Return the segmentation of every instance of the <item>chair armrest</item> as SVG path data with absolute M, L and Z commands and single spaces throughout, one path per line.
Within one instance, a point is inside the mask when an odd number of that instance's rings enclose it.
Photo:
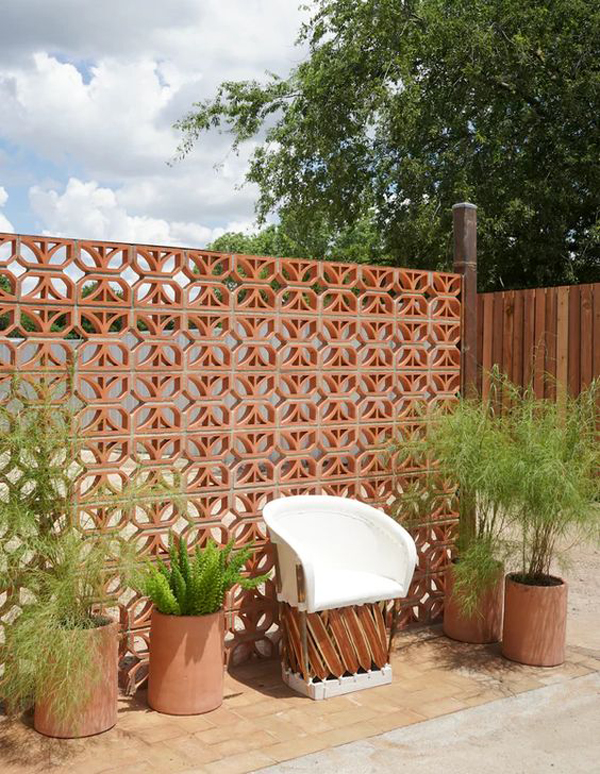
M 276 554 L 276 576 L 278 601 L 285 602 L 302 610 L 306 608 L 306 598 L 310 588 L 314 595 L 314 573 L 312 563 L 303 555 L 297 540 L 292 539 L 270 525 L 267 529 Z M 300 567 L 302 572 L 297 572 Z
M 377 563 L 378 572 L 396 580 L 403 589 L 403 594 L 407 595 L 418 560 L 415 541 L 405 528 L 389 517 L 382 524 L 383 528 L 388 530 L 390 542 L 394 545 L 398 553 L 398 561 L 391 564 L 387 562 L 381 563 L 381 556 Z

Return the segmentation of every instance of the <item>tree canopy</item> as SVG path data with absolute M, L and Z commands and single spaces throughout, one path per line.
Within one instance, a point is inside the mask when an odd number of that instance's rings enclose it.
M 394 264 L 393 258 L 384 255 L 382 248 L 381 236 L 373 219 L 362 218 L 352 225 L 341 229 L 331 229 L 323 222 L 313 221 L 311 228 L 304 232 L 292 218 L 285 218 L 279 223 L 269 225 L 255 233 L 227 232 L 213 241 L 208 247 L 213 250 L 255 255 L 261 255 L 285 257 L 309 257 L 326 258 L 363 263 L 375 263 Z
M 451 266 L 451 206 L 464 199 L 478 204 L 480 284 L 485 289 L 600 281 L 600 3 L 592 0 L 314 0 L 310 18 L 300 29 L 298 41 L 308 55 L 285 77 L 268 73 L 264 81 L 223 82 L 211 99 L 198 103 L 176 125 L 183 133 L 180 153 L 184 157 L 207 129 L 231 132 L 233 148 L 252 138 L 258 143 L 251 157 L 246 179 L 258 185 L 257 217 L 260 224 L 274 211 L 282 221 L 261 236 L 268 250 L 297 250 L 304 255 L 427 267 Z

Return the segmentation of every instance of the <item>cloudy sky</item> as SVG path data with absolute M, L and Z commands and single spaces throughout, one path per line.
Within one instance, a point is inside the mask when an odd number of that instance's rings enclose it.
M 304 53 L 293 45 L 304 12 L 298 10 L 299 0 L 5 0 L 0 0 L 0 230 L 128 241 L 203 246 L 224 231 L 252 228 L 255 191 L 251 186 L 237 187 L 242 182 L 250 145 L 237 157 L 228 151 L 228 138 L 215 133 L 205 136 L 187 160 L 168 166 L 180 138 L 171 126 L 195 101 L 211 96 L 221 80 L 261 78 L 268 69 L 285 75 Z

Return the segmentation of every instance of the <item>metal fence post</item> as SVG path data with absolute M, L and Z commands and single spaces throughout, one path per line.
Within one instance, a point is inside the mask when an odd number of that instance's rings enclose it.
M 461 341 L 461 391 L 463 395 L 475 395 L 477 391 L 477 227 L 477 207 L 473 204 L 466 202 L 454 204 L 453 209 L 454 257 L 454 271 L 462 276 L 463 287 L 461 313 L 462 332 Z

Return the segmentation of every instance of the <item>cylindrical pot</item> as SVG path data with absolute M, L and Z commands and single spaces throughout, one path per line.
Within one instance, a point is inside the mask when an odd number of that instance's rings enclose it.
M 460 601 L 454 592 L 454 568 L 451 564 L 446 571 L 446 584 L 444 606 L 443 631 L 446 636 L 458 641 L 475 644 L 499 642 L 502 631 L 503 597 L 504 584 L 503 579 L 503 568 L 499 565 L 497 581 L 480 597 L 476 610 L 470 615 L 464 614 L 461 610 Z
M 562 664 L 565 659 L 567 600 L 568 587 L 566 582 L 559 578 L 554 579 L 556 585 L 530 585 L 519 582 L 513 576 L 507 575 L 505 583 L 505 606 L 502 649 L 502 654 L 508 659 L 528 665 L 549 667 Z
M 150 707 L 160 712 L 176 715 L 190 715 L 208 712 L 221 705 L 223 698 L 224 664 L 224 614 L 222 610 L 210 615 L 198 616 L 163 615 L 154 608 L 151 619 L 148 700 Z
M 91 666 L 96 674 L 90 675 L 91 689 L 76 717 L 71 721 L 59 720 L 53 710 L 54 703 L 60 701 L 60 690 L 69 690 L 69 686 L 59 688 L 54 691 L 49 689 L 46 695 L 39 698 L 35 703 L 34 718 L 34 727 L 38 732 L 47 736 L 61 738 L 77 738 L 95 735 L 108 730 L 117 723 L 118 666 L 118 625 L 112 621 L 103 625 L 92 629 L 76 630 L 72 631 L 73 637 L 84 637 L 89 639 L 89 646 L 96 654 Z

